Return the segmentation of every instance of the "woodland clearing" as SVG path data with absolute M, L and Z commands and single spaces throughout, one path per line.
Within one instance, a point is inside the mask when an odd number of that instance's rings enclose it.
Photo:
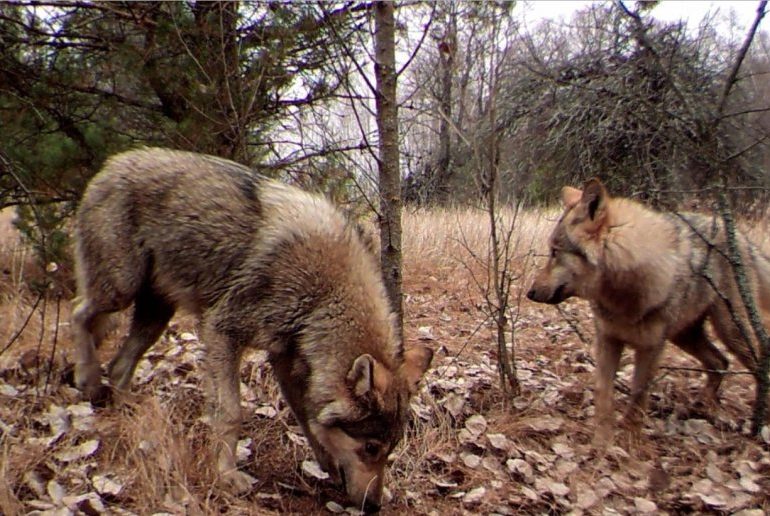
M 383 514 L 604 514 L 704 512 L 751 515 L 770 512 L 770 432 L 767 426 L 760 441 L 748 436 L 754 388 L 750 375 L 728 374 L 721 391 L 720 413 L 695 415 L 689 410 L 704 380 L 694 361 L 669 346 L 655 384 L 641 442 L 627 442 L 621 433 L 606 455 L 598 458 L 591 448 L 593 403 L 592 323 L 586 302 L 569 300 L 558 309 L 522 299 L 557 212 L 526 212 L 517 218 L 511 271 L 517 278 L 513 295 L 512 337 L 521 395 L 507 399 L 497 381 L 494 328 L 485 315 L 478 280 L 484 276 L 487 213 L 466 209 L 405 211 L 404 218 L 404 279 L 406 343 L 426 342 L 437 354 L 412 405 L 414 417 L 390 467 Z M 0 245 L 0 351 L 0 513 L 5 514 L 314 514 L 356 512 L 344 507 L 344 494 L 321 478 L 310 450 L 281 398 L 263 353 L 248 353 L 240 374 L 245 423 L 239 447 L 239 466 L 258 480 L 249 494 L 234 497 L 218 488 L 209 449 L 201 362 L 202 349 L 190 317 L 180 316 L 139 364 L 130 398 L 121 407 L 91 407 L 68 382 L 67 366 L 71 360 L 68 300 L 41 302 L 19 337 L 5 350 L 29 315 L 37 299 L 24 288 L 32 260 L 12 230 L 3 229 Z M 105 347 L 105 358 L 125 332 L 125 315 Z M 631 356 L 625 356 L 618 383 L 629 384 Z M 750 232 L 763 243 L 769 229 L 759 223 Z M 621 410 L 626 395 L 615 391 Z

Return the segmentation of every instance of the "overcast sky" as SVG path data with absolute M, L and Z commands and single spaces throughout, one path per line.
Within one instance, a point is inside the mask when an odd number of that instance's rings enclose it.
M 735 12 L 737 21 L 745 28 L 753 21 L 759 1 L 696 1 L 664 0 L 652 10 L 652 15 L 656 18 L 669 21 L 684 19 L 692 26 L 697 26 L 704 16 L 710 12 L 718 11 L 719 17 L 727 17 L 731 9 Z M 535 20 L 545 18 L 556 18 L 563 16 L 568 19 L 574 11 L 594 2 L 583 0 L 560 1 L 541 0 L 529 0 L 521 3 L 514 9 L 523 9 L 527 20 Z M 633 8 L 634 2 L 630 0 L 626 4 Z M 763 20 L 761 28 L 769 22 Z

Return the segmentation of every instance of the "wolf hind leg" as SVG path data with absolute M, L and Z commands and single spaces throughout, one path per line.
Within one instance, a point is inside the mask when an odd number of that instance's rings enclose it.
M 717 302 L 712 308 L 709 315 L 716 334 L 722 342 L 738 359 L 748 370 L 755 373 L 757 366 L 757 355 L 752 343 L 753 337 L 753 330 L 744 316 L 745 312 L 741 306 L 742 302 L 737 294 L 730 296 L 726 293 L 730 299 L 736 300 L 734 308 L 740 316 L 741 323 L 748 335 L 744 334 L 734 320 L 733 315 L 724 302 Z
M 698 360 L 706 370 L 707 380 L 702 393 L 702 400 L 708 408 L 718 406 L 718 391 L 724 376 L 722 372 L 728 368 L 729 363 L 723 353 L 707 338 L 702 320 L 687 328 L 671 339 L 674 344 L 682 350 Z
M 110 379 L 113 386 L 120 390 L 124 390 L 129 387 L 134 371 L 138 362 L 144 354 L 157 340 L 165 329 L 175 310 L 173 306 L 161 296 L 154 292 L 149 285 L 145 285 L 138 294 L 135 300 L 134 312 L 129 333 L 118 352 L 110 363 L 108 370 Z

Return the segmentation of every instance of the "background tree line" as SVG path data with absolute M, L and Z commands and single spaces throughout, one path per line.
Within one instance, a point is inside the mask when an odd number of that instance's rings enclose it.
M 418 202 L 442 202 L 450 191 L 453 198 L 475 196 L 473 141 L 499 135 L 502 193 L 509 199 L 523 198 L 530 203 L 553 201 L 555 191 L 564 184 L 579 184 L 591 176 L 601 176 L 615 193 L 640 197 L 671 206 L 705 193 L 717 170 L 729 169 L 734 185 L 757 187 L 751 198 L 767 186 L 767 138 L 770 121 L 767 110 L 768 34 L 759 33 L 724 99 L 725 81 L 741 45 L 744 32 L 717 30 L 729 26 L 729 19 L 706 18 L 696 30 L 690 29 L 682 22 L 670 23 L 653 19 L 655 2 L 627 6 L 622 3 L 594 4 L 577 13 L 568 24 L 545 21 L 531 29 L 507 20 L 511 10 L 495 4 L 449 3 L 438 15 L 436 45 L 421 56 L 414 74 L 421 87 L 416 101 L 424 130 L 414 148 L 406 196 Z M 505 46 L 494 121 L 488 118 L 489 101 L 481 88 L 490 73 L 485 60 L 490 45 Z M 489 36 L 495 25 L 507 22 L 511 28 L 493 42 Z M 447 125 L 458 129 L 445 131 Z
M 697 29 L 654 19 L 655 3 L 604 3 L 587 6 L 568 22 L 523 25 L 513 2 L 465 2 L 454 0 L 405 4 L 396 9 L 399 155 L 381 160 L 377 113 L 380 96 L 374 72 L 377 3 L 195 2 L 21 2 L 0 3 L 0 207 L 17 206 L 20 227 L 36 247 L 42 262 L 68 263 L 66 222 L 88 180 L 110 154 L 139 145 L 160 145 L 221 155 L 329 194 L 339 202 L 382 215 L 378 190 L 380 167 L 396 165 L 395 174 L 403 178 L 403 200 L 414 204 L 477 203 L 488 197 L 491 173 L 495 173 L 493 195 L 503 202 L 533 204 L 553 202 L 559 187 L 599 175 L 616 194 L 642 197 L 669 207 L 687 201 L 706 203 L 709 192 L 726 187 L 735 197 L 752 200 L 740 206 L 763 207 L 770 122 L 767 109 L 768 36 L 760 32 L 727 89 L 725 83 L 741 46 L 743 32 L 729 32 L 730 20 L 706 18 Z
M 376 208 L 376 153 L 375 94 L 364 86 L 374 78 L 363 68 L 372 60 L 373 8 L 367 3 L 197 2 L 18 2 L 0 4 L 0 206 L 20 206 L 22 227 L 35 241 L 38 231 L 48 232 L 51 255 L 65 236 L 59 230 L 89 178 L 110 154 L 138 145 L 161 145 L 217 154 L 328 192 L 342 201 L 364 200 Z M 594 4 L 575 14 L 569 24 L 548 21 L 526 28 L 514 14 L 513 2 L 445 2 L 408 4 L 397 9 L 399 60 L 410 65 L 399 71 L 401 172 L 405 200 L 415 203 L 477 202 L 484 167 L 494 162 L 500 172 L 500 193 L 505 201 L 552 202 L 559 187 L 600 175 L 613 191 L 670 205 L 694 198 L 712 184 L 716 171 L 728 169 L 737 192 L 762 192 L 767 185 L 769 117 L 767 110 L 768 35 L 760 33 L 725 100 L 721 89 L 743 34 L 716 30 L 725 20 L 705 19 L 697 30 L 654 19 L 654 2 L 628 7 L 621 3 Z

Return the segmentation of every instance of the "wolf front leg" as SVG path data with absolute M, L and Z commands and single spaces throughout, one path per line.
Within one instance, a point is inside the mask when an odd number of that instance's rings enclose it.
M 237 470 L 236 457 L 237 441 L 241 426 L 240 386 L 239 369 L 242 348 L 212 329 L 210 324 L 204 324 L 202 335 L 206 347 L 208 368 L 211 379 L 212 413 L 212 442 L 214 443 L 217 460 L 217 470 L 223 484 L 235 493 L 243 493 L 251 488 L 253 481 L 252 477 Z
M 105 402 L 109 397 L 109 389 L 101 385 L 101 377 L 102 371 L 96 351 L 103 336 L 105 321 L 112 306 L 101 307 L 85 296 L 77 300 L 72 317 L 73 338 L 75 345 L 75 366 L 74 373 L 75 385 L 84 393 L 85 397 L 94 403 L 100 404 Z
M 619 364 L 624 345 L 622 341 L 608 336 L 598 330 L 596 345 L 597 361 L 595 395 L 595 410 L 596 426 L 593 444 L 595 448 L 604 449 L 609 445 L 612 439 L 614 421 L 613 406 L 613 394 L 614 380 Z

